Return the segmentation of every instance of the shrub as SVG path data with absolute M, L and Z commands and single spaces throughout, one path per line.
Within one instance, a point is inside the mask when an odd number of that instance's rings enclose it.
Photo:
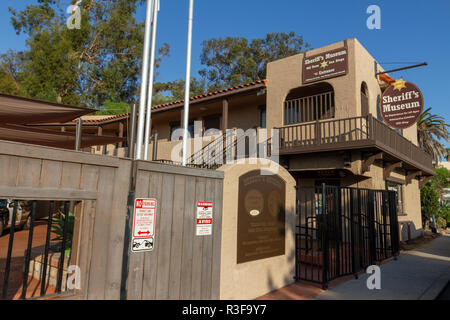
M 60 247 L 62 246 L 63 235 L 64 231 L 64 224 L 65 214 L 60 211 L 61 218 L 53 218 L 52 232 L 57 235 L 52 241 L 58 241 L 56 245 Z M 75 219 L 73 213 L 69 212 L 66 238 L 65 249 L 65 255 L 69 255 L 71 251 L 72 247 L 72 242 Z
M 425 227 L 426 222 L 430 220 L 431 215 L 436 215 L 439 210 L 439 196 L 436 190 L 431 183 L 427 183 L 421 190 L 421 204 L 423 220 L 423 224 Z
M 444 229 L 446 229 L 447 225 L 447 221 L 444 217 L 440 216 L 438 216 L 436 220 L 436 224 L 437 228 Z

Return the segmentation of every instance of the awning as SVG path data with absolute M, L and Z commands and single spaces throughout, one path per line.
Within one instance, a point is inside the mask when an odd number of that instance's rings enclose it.
M 35 100 L 19 97 L 2 94 L 0 94 L 0 124 L 27 124 L 50 123 L 66 123 L 82 116 L 96 111 L 97 110 L 76 106 L 64 105 L 60 104 Z
M 6 125 L 0 124 L 0 140 L 5 140 L 38 145 L 54 147 L 58 148 L 71 149 L 75 149 L 75 134 L 66 132 L 60 132 L 17 125 Z M 82 134 L 81 148 L 94 146 L 112 144 L 127 141 L 127 139 L 123 138 L 107 136 L 100 136 L 89 134 Z

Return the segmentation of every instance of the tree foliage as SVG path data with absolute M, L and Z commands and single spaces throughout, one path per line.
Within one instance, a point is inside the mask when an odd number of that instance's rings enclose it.
M 450 134 L 448 130 L 449 124 L 447 124 L 442 116 L 431 113 L 431 108 L 427 108 L 422 114 L 419 119 L 417 123 L 417 130 L 419 146 L 426 152 L 430 154 L 433 158 L 433 160 L 437 162 L 442 159 L 447 157 L 448 153 L 446 147 L 440 142 L 443 140 L 449 143 Z
M 430 221 L 430 217 L 437 214 L 439 210 L 439 196 L 437 191 L 432 184 L 428 183 L 423 187 L 422 187 L 420 191 L 421 197 L 422 219 L 425 227 L 426 221 Z
M 180 79 L 178 80 L 172 81 L 164 83 L 155 83 L 154 87 L 155 95 L 153 99 L 153 105 L 158 105 L 167 103 L 175 101 L 179 101 L 184 99 L 185 91 L 185 80 Z M 204 94 L 206 90 L 205 85 L 205 80 L 193 77 L 190 82 L 190 97 L 198 96 Z
M 136 103 L 139 93 L 143 49 L 144 23 L 136 21 L 136 11 L 146 1 L 140 0 L 71 0 L 72 4 L 77 3 L 81 9 L 81 18 L 80 29 L 68 28 L 67 21 L 70 14 L 66 12 L 70 3 L 57 0 L 34 0 L 33 4 L 20 11 L 10 8 L 12 24 L 17 34 L 26 34 L 27 49 L 22 52 L 9 51 L 0 56 L 0 92 L 15 95 L 68 104 L 83 105 L 100 109 L 99 114 L 118 114 L 128 111 L 130 103 Z M 265 37 L 251 40 L 241 37 L 216 38 L 204 41 L 200 62 L 205 66 L 199 73 L 200 77 L 191 79 L 191 97 L 203 94 L 207 91 L 213 91 L 258 80 L 265 79 L 267 66 L 269 62 L 302 52 L 309 47 L 300 36 L 293 32 L 287 33 L 269 33 Z M 164 83 L 158 82 L 154 83 L 153 101 L 154 105 L 167 103 L 184 99 L 184 80 L 180 79 Z M 158 49 L 159 55 L 156 61 L 157 71 L 163 58 L 169 56 L 170 47 L 167 43 Z
M 255 81 L 266 79 L 266 74 L 267 64 L 272 61 L 280 59 L 300 53 L 309 48 L 308 44 L 304 42 L 303 37 L 298 35 L 294 32 L 286 33 L 283 32 L 279 33 L 268 33 L 265 38 L 254 39 L 250 41 L 245 38 L 241 37 L 214 38 L 203 42 L 203 47 L 201 55 L 201 63 L 206 67 L 198 72 L 207 82 L 209 91 L 221 89 Z
M 431 215 L 435 215 L 438 220 L 442 221 L 446 221 L 450 224 L 450 207 L 443 197 L 444 189 L 450 187 L 450 170 L 444 167 L 439 167 L 434 169 L 436 174 L 431 180 L 426 183 L 424 187 L 422 187 L 420 191 L 421 195 L 421 202 L 423 222 L 424 224 L 430 220 Z
M 12 50 L 8 50 L 5 54 L 0 54 L 0 92 L 5 93 L 12 95 L 20 96 L 24 95 L 24 90 L 22 84 L 23 74 L 22 69 L 23 71 L 23 58 L 21 53 L 16 52 Z
M 21 56 L 22 78 L 20 82 L 24 95 L 30 97 L 72 104 L 83 104 L 89 106 L 102 106 L 106 100 L 129 103 L 135 99 L 138 90 L 142 53 L 144 22 L 136 22 L 135 13 L 142 0 L 84 0 L 81 4 L 81 29 L 69 29 L 66 23 L 68 16 L 65 11 L 68 5 L 55 0 L 37 0 L 37 4 L 29 5 L 22 11 L 11 9 L 12 23 L 17 33 L 25 33 L 28 37 L 26 42 L 28 49 Z M 161 58 L 169 54 L 169 47 L 166 43 L 159 50 L 160 55 L 157 61 L 157 68 L 161 62 Z M 4 92 L 14 92 L 5 86 L 0 89 Z

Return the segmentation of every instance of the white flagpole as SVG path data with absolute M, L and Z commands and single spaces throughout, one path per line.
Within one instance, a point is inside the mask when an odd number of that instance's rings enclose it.
M 193 14 L 194 0 L 189 0 L 189 10 L 188 29 L 187 52 L 186 72 L 185 83 L 185 88 L 184 111 L 184 124 L 183 126 L 184 130 L 182 146 L 183 146 L 182 152 L 183 156 L 182 161 L 183 166 L 187 166 L 187 148 L 188 136 L 189 114 L 190 92 L 190 83 L 191 63 L 192 41 L 192 36 Z
M 136 150 L 136 154 L 135 158 L 138 160 L 142 158 L 142 150 L 144 131 L 145 109 L 146 105 L 147 91 L 148 76 L 149 66 L 149 49 L 150 39 L 151 17 L 153 11 L 152 8 L 152 4 L 153 0 L 147 0 L 146 20 L 145 25 L 144 47 L 143 54 L 143 65 L 142 70 L 141 85 L 139 105 L 139 116 L 137 132 Z
M 144 160 L 148 160 L 148 153 L 150 134 L 152 103 L 153 86 L 154 78 L 155 60 L 156 48 L 156 39 L 157 23 L 158 13 L 160 9 L 160 0 L 154 0 L 153 7 L 152 32 L 151 56 L 150 57 L 150 68 L 149 75 L 148 92 L 147 107 L 146 118 L 144 142 Z

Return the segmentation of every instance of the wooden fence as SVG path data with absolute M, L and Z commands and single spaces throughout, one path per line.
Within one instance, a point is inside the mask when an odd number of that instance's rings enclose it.
M 222 191 L 223 172 L 178 167 L 136 160 L 134 172 L 132 160 L 4 141 L 0 141 L 0 199 L 82 201 L 75 211 L 75 224 L 71 263 L 79 266 L 81 270 L 81 289 L 67 294 L 66 299 L 119 299 L 120 295 L 127 201 L 132 173 L 136 173 L 136 197 L 156 197 L 158 203 L 156 235 L 154 251 L 146 253 L 131 253 L 128 286 L 128 299 L 164 299 L 169 298 L 184 299 L 217 298 L 219 287 Z M 214 228 L 212 236 L 196 237 L 194 228 L 195 222 L 195 201 L 214 201 Z
M 219 299 L 221 240 L 223 172 L 163 165 L 146 162 L 137 162 L 136 197 L 153 198 L 159 199 L 157 206 L 155 250 L 142 254 L 132 254 L 130 261 L 130 275 L 128 283 L 128 299 Z M 195 236 L 195 205 L 198 201 L 205 202 L 213 202 L 213 236 Z

